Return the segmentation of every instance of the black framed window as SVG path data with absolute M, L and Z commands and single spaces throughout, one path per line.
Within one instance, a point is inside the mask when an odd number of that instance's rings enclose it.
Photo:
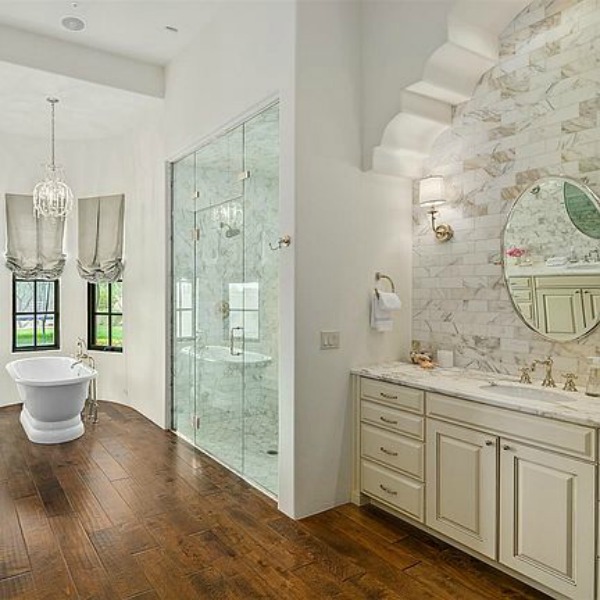
M 59 281 L 31 280 L 23 280 L 13 276 L 13 300 L 12 304 L 13 320 L 12 342 L 13 352 L 56 349 L 60 348 L 59 321 Z
M 110 283 L 88 283 L 88 348 L 97 350 L 121 352 L 123 348 L 123 312 L 122 281 Z

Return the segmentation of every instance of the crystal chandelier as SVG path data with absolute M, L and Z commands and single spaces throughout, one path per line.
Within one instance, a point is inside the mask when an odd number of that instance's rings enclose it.
M 70 188 L 64 181 L 64 176 L 63 169 L 55 164 L 55 105 L 60 101 L 56 98 L 51 97 L 47 99 L 51 106 L 51 158 L 50 162 L 46 167 L 44 179 L 35 186 L 33 193 L 34 214 L 38 217 L 64 218 L 71 212 L 73 205 L 73 194 Z

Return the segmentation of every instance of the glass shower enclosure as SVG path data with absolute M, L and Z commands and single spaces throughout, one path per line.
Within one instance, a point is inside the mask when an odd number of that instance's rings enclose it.
M 271 249 L 279 234 L 279 106 L 274 104 L 240 125 L 224 132 L 172 165 L 172 427 L 177 434 L 272 495 L 278 495 L 278 419 L 279 253 Z

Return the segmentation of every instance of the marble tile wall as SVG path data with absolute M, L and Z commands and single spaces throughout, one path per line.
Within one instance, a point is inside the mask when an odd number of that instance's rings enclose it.
M 441 207 L 440 222 L 449 222 L 455 230 L 454 239 L 444 245 L 435 241 L 427 215 L 414 201 L 413 338 L 431 349 L 454 349 L 456 365 L 516 375 L 518 366 L 552 353 L 557 362 L 557 373 L 569 370 L 578 371 L 582 383 L 587 372 L 587 356 L 600 354 L 600 329 L 579 342 L 561 343 L 548 341 L 525 326 L 513 310 L 500 267 L 501 235 L 507 214 L 517 197 L 539 177 L 562 174 L 579 180 L 586 177 L 591 188 L 599 194 L 600 190 L 600 1 L 596 0 L 536 0 L 513 21 L 501 37 L 501 57 L 498 65 L 483 76 L 471 100 L 456 108 L 452 126 L 437 140 L 427 166 L 427 172 L 445 176 L 449 203 Z

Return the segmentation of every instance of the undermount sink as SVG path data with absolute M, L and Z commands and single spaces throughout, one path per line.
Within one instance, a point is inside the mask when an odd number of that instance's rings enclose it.
M 571 263 L 567 265 L 567 269 L 582 270 L 596 270 L 600 271 L 600 262 L 579 262 L 575 263 Z
M 209 345 L 195 351 L 193 348 L 187 348 L 183 351 L 188 354 L 194 354 L 200 360 L 210 363 L 223 363 L 232 365 L 247 366 L 265 366 L 272 362 L 272 357 L 257 352 L 247 351 L 240 352 L 240 354 L 232 354 L 227 346 Z
M 545 388 L 540 389 L 530 386 L 523 385 L 499 384 L 489 383 L 480 387 L 483 391 L 515 399 L 533 400 L 552 403 L 573 401 L 577 398 L 570 398 L 564 394 Z

